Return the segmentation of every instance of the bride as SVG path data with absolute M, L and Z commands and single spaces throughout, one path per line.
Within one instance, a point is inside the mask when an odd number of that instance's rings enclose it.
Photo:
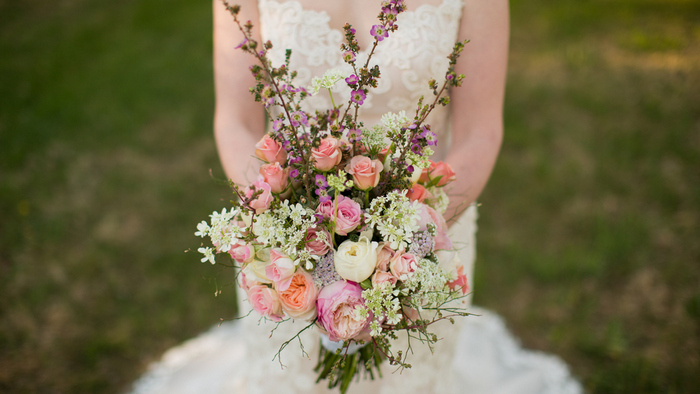
M 476 208 L 474 202 L 487 182 L 497 156 L 502 136 L 502 115 L 508 40 L 508 6 L 506 0 L 408 0 L 408 10 L 398 16 L 399 30 L 380 43 L 372 59 L 382 70 L 379 86 L 368 95 L 360 117 L 367 127 L 376 124 L 385 112 L 414 111 L 418 97 L 431 95 L 427 82 L 432 78 L 442 80 L 448 64 L 447 56 L 456 40 L 470 39 L 458 63 L 457 73 L 466 76 L 462 87 L 451 92 L 451 106 L 436 108 L 428 119 L 440 142 L 433 161 L 443 160 L 451 164 L 459 177 L 450 191 L 451 204 L 444 217 L 451 218 L 451 236 L 471 280 L 475 254 Z M 505 328 L 499 316 L 471 306 L 469 311 L 478 314 L 436 327 L 439 340 L 432 355 L 425 345 L 417 347 L 407 360 L 413 367 L 400 373 L 385 364 L 383 379 L 351 383 L 349 393 L 580 393 L 580 384 L 570 377 L 566 366 L 557 358 L 521 349 Z M 315 383 L 314 367 L 319 344 L 318 333 L 307 330 L 302 337 L 305 353 L 295 343 L 282 352 L 279 360 L 272 359 L 283 341 L 293 336 L 305 323 L 281 325 L 270 338 L 272 324 L 258 323 L 258 318 L 251 317 L 224 324 L 167 352 L 134 386 L 133 393 L 303 393 L 328 392 L 324 385 Z M 312 78 L 334 68 L 343 71 L 344 65 L 339 48 L 344 38 L 342 27 L 347 21 L 355 28 L 361 48 L 368 48 L 371 37 L 369 32 L 381 7 L 381 0 L 242 0 L 240 19 L 253 21 L 256 35 L 272 42 L 274 47 L 269 56 L 277 67 L 283 62 L 285 49 L 292 48 L 291 69 L 298 71 L 297 86 L 308 86 Z M 216 105 L 215 130 L 220 157 L 227 176 L 239 184 L 248 184 L 258 173 L 250 151 L 265 131 L 263 108 L 251 99 L 247 89 L 256 83 L 247 69 L 255 59 L 235 48 L 243 37 L 220 2 L 214 1 L 214 16 Z M 307 110 L 330 108 L 328 97 L 320 94 L 306 100 Z M 238 296 L 241 315 L 250 310 L 243 292 Z M 339 88 L 335 93 L 347 101 L 350 91 Z

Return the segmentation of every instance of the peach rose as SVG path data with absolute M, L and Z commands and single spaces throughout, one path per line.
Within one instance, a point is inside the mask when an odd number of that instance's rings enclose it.
M 260 159 L 269 163 L 274 163 L 276 162 L 282 165 L 286 164 L 287 156 L 286 152 L 279 143 L 266 134 L 255 146 L 256 147 L 255 154 Z
M 461 289 L 463 295 L 466 295 L 470 289 L 467 278 L 463 271 L 465 270 L 462 264 L 457 269 L 457 279 L 450 282 L 448 282 L 448 286 L 453 290 Z
M 322 139 L 318 148 L 312 148 L 311 152 L 314 159 L 314 167 L 321 171 L 329 171 L 339 164 L 342 158 L 342 154 L 340 148 L 340 141 L 334 137 L 327 137 Z
M 276 193 L 281 193 L 286 189 L 289 183 L 290 168 L 284 168 L 277 162 L 274 163 L 262 165 L 259 171 L 264 181 L 270 185 L 271 192 Z
M 248 292 L 248 301 L 257 313 L 274 321 L 281 321 L 284 315 L 277 291 L 266 286 L 262 285 L 255 285 L 250 288 Z
M 354 156 L 346 166 L 345 170 L 349 173 L 353 175 L 353 179 L 356 187 L 361 190 L 366 190 L 377 186 L 383 166 L 380 160 L 372 160 L 368 157 L 364 156 Z
M 397 278 L 401 280 L 406 280 L 409 276 L 415 272 L 418 267 L 418 263 L 416 258 L 413 254 L 407 253 L 397 252 L 391 260 L 389 264 L 389 268 L 391 273 Z
M 457 179 L 455 173 L 449 164 L 442 162 L 436 162 L 434 168 L 430 172 L 431 179 L 436 179 L 439 177 L 441 177 L 437 185 L 439 187 L 445 186 L 447 184 Z
M 455 173 L 449 164 L 442 162 L 437 162 L 437 163 L 430 161 L 430 164 L 428 168 L 423 170 L 419 179 L 420 182 L 425 184 L 431 181 L 438 179 L 436 186 L 442 187 L 456 179 L 456 175 Z
M 310 274 L 302 270 L 298 270 L 294 275 L 288 288 L 278 294 L 282 307 L 286 314 L 295 319 L 313 319 L 316 314 L 316 300 L 318 292 Z
M 291 282 L 296 269 L 293 261 L 288 257 L 273 249 L 270 251 L 271 263 L 265 267 L 265 275 L 274 283 L 275 287 L 278 291 L 283 291 L 287 290 Z
M 246 198 L 250 198 L 256 190 L 262 190 L 262 193 L 258 195 L 255 199 L 251 200 L 250 205 L 255 211 L 256 214 L 260 214 L 268 209 L 273 199 L 271 192 L 271 188 L 269 184 L 264 181 L 262 177 L 261 177 L 245 190 L 245 194 Z
M 414 184 L 411 188 L 406 195 L 411 201 L 417 201 L 423 203 L 425 199 L 432 199 L 433 197 L 431 193 L 422 185 L 418 184 Z
M 362 289 L 359 284 L 349 281 L 341 280 L 323 288 L 319 293 L 318 298 L 316 303 L 317 307 L 318 322 L 327 333 L 330 340 L 335 342 L 345 340 L 353 339 L 360 335 L 368 326 L 373 317 L 370 313 L 366 319 L 358 319 L 355 310 L 359 307 L 364 306 L 364 300 L 362 297 Z

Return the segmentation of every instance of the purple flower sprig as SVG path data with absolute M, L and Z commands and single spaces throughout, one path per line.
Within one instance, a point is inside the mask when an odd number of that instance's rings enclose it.
M 311 177 L 304 175 L 312 173 L 309 145 L 311 141 L 303 135 L 298 132 L 297 128 L 305 124 L 307 117 L 295 112 L 295 118 L 291 112 L 300 111 L 300 101 L 308 95 L 305 89 L 298 89 L 293 86 L 293 80 L 296 76 L 296 72 L 289 72 L 289 62 L 292 50 L 286 50 L 285 63 L 276 69 L 267 56 L 267 52 L 272 48 L 272 43 L 268 41 L 258 50 L 258 44 L 253 37 L 252 30 L 253 26 L 250 20 L 243 25 L 238 18 L 241 7 L 237 5 L 231 6 L 226 0 L 222 0 L 225 7 L 232 15 L 234 21 L 243 35 L 244 39 L 240 45 L 240 49 L 251 54 L 258 60 L 259 64 L 251 67 L 251 71 L 258 84 L 250 90 L 256 100 L 263 102 L 270 118 L 275 118 L 268 108 L 274 105 L 279 105 L 285 114 L 288 124 L 278 125 L 278 133 L 285 138 L 280 141 L 291 148 L 287 152 L 292 159 L 300 161 L 293 165 L 293 169 L 301 171 L 295 178 L 301 177 L 308 202 L 312 199 Z M 269 101 L 273 96 L 280 100 Z M 272 95 L 266 90 L 271 89 Z M 292 144 L 288 146 L 285 141 Z
M 460 87 L 465 76 L 455 74 L 455 65 L 468 40 L 455 43 L 452 52 L 448 55 L 449 65 L 444 81 L 440 87 L 435 80 L 429 81 L 429 86 L 433 91 L 435 97 L 431 104 L 423 104 L 423 96 L 419 99 L 415 117 L 410 127 L 402 128 L 402 133 L 406 133 L 407 137 L 404 144 L 396 144 L 395 149 L 399 156 L 394 159 L 395 164 L 390 171 L 382 171 L 378 193 L 383 194 L 388 186 L 394 188 L 398 185 L 401 185 L 410 174 L 406 164 L 406 156 L 408 152 L 419 153 L 425 147 L 429 145 L 433 146 L 437 143 L 435 135 L 428 126 L 423 124 L 436 105 L 449 105 L 449 96 L 443 96 L 449 87 Z
M 378 16 L 379 24 L 373 25 L 369 33 L 373 38 L 373 43 L 364 65 L 358 68 L 356 62 L 360 47 L 356 37 L 356 30 L 349 24 L 344 24 L 345 42 L 340 46 L 343 51 L 343 60 L 352 66 L 354 72 L 350 77 L 346 78 L 346 82 L 352 90 L 352 94 L 344 113 L 340 120 L 340 124 L 345 121 L 351 108 L 354 108 L 353 122 L 357 122 L 358 111 L 360 106 L 364 103 L 368 91 L 367 87 L 377 88 L 377 80 L 380 76 L 379 68 L 376 66 L 369 68 L 370 61 L 375 52 L 378 43 L 389 37 L 390 33 L 395 31 L 399 28 L 396 23 L 398 15 L 406 10 L 404 0 L 387 0 L 382 3 L 382 9 Z

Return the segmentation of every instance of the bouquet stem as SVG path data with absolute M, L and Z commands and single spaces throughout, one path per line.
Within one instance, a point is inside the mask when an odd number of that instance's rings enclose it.
M 347 346 L 341 348 L 336 351 L 330 351 L 320 344 L 319 359 L 318 363 L 313 370 L 319 374 L 316 383 L 328 378 L 328 389 L 339 387 L 341 394 L 346 393 L 353 378 L 357 377 L 359 381 L 360 372 L 365 370 L 365 378 L 368 374 L 373 381 L 375 377 L 375 370 L 380 379 L 382 376 L 380 365 L 383 359 L 380 353 L 376 352 L 373 346 L 369 344 L 364 346 L 359 349 L 353 355 L 347 355 Z

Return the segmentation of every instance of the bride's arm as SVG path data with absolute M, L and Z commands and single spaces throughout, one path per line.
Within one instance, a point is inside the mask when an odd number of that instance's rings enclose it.
M 464 7 L 459 36 L 461 40 L 470 39 L 459 59 L 457 66 L 457 73 L 466 75 L 462 86 L 451 91 L 453 140 L 446 160 L 453 168 L 457 174 L 457 180 L 447 187 L 451 202 L 445 215 L 447 219 L 453 218 L 476 200 L 486 184 L 493 168 L 502 141 L 503 127 L 502 117 L 507 63 L 509 31 L 509 13 L 507 0 L 466 0 Z
M 231 15 L 225 8 L 220 0 L 214 0 L 214 74 L 216 94 L 216 102 L 214 128 L 218 151 L 226 175 L 236 183 L 246 185 L 255 178 L 256 170 L 253 165 L 254 161 L 251 157 L 254 144 L 264 135 L 264 111 L 261 105 L 255 102 L 247 89 L 256 85 L 248 67 L 256 63 L 253 56 L 235 48 L 243 39 L 242 33 L 238 30 Z M 241 23 L 250 20 L 254 22 L 254 35 L 260 44 L 258 5 L 256 0 L 236 0 L 235 4 L 241 4 L 241 10 L 238 16 Z

